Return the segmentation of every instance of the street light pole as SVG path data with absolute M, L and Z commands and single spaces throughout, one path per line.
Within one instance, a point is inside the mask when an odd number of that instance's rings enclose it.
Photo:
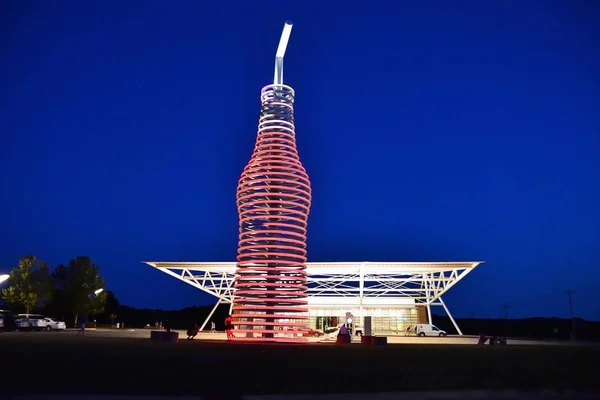
M 505 333 L 506 337 L 510 336 L 509 333 L 510 333 L 508 315 L 508 309 L 512 307 L 507 303 L 503 303 L 502 306 L 503 310 L 504 308 L 505 326 Z
M 572 325 L 571 340 L 575 341 L 576 339 L 576 322 L 574 314 L 572 299 L 572 294 L 576 293 L 569 289 L 566 293 L 567 293 L 568 298 L 569 308 Z

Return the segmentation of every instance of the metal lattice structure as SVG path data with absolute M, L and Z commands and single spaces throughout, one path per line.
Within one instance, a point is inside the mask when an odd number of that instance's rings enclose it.
M 286 341 L 305 341 L 299 337 L 293 332 L 308 330 L 307 286 L 306 267 L 306 238 L 308 214 L 310 210 L 311 190 L 309 178 L 300 161 L 296 145 L 294 119 L 294 89 L 283 84 L 283 58 L 291 30 L 292 25 L 286 22 L 276 57 L 274 83 L 263 88 L 261 92 L 261 111 L 256 142 L 254 151 L 238 182 L 237 199 L 239 226 L 238 262 L 233 286 L 235 290 L 233 300 L 233 340 Z
M 306 263 L 308 294 L 308 307 L 357 307 L 361 310 L 371 307 L 406 307 L 425 306 L 431 319 L 431 306 L 442 306 L 460 335 L 463 334 L 443 301 L 442 296 L 482 262 L 470 262 L 322 262 Z M 149 265 L 217 298 L 217 303 L 204 323 L 202 329 L 210 319 L 217 306 L 221 304 L 233 304 L 236 262 L 145 262 Z

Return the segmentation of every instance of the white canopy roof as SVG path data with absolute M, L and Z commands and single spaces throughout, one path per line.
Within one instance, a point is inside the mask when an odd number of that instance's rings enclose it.
M 483 262 L 481 261 L 453 262 L 353 262 L 306 262 L 308 275 L 335 274 L 357 274 L 361 272 L 365 273 L 380 274 L 406 274 L 429 273 L 448 271 L 459 269 L 473 269 Z M 235 274 L 236 262 L 173 262 L 145 261 L 144 263 L 159 269 L 165 268 L 174 269 L 186 269 L 190 271 L 198 271 L 220 273 L 228 273 Z

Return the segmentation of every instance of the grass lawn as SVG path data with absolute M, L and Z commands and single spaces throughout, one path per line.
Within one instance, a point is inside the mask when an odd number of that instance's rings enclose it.
M 195 340 L 169 344 L 154 343 L 147 340 L 87 336 L 78 338 L 72 333 L 0 334 L 0 375 L 4 390 L 26 394 L 40 393 L 55 394 L 115 394 L 194 395 L 214 393 L 271 394 L 341 392 L 363 392 L 462 388 L 600 388 L 596 367 L 600 356 L 600 346 L 527 346 L 485 347 L 453 345 L 391 345 L 380 347 L 314 344 L 302 345 L 249 345 Z

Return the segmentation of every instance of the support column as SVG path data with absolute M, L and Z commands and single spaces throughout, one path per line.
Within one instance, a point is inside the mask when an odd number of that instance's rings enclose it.
M 426 295 L 428 322 L 429 324 L 433 324 L 432 320 L 431 307 L 430 302 L 431 304 L 431 298 L 430 285 L 431 283 L 427 280 L 429 279 L 429 275 L 425 274 L 423 274 L 424 284 L 426 291 Z
M 202 331 L 210 319 L 217 308 L 221 302 L 222 299 L 220 297 L 219 299 L 207 317 L 203 323 L 200 328 L 200 331 Z
M 449 317 L 454 326 L 458 333 L 458 334 L 462 336 L 463 334 L 453 317 L 449 311 L 447 307 L 442 299 L 441 295 L 438 299 L 443 307 L 445 311 Z
M 424 305 L 418 305 L 416 306 L 417 314 L 417 320 L 416 324 L 426 324 L 428 323 L 427 319 L 426 310 L 426 306 Z
M 364 314 L 363 308 L 364 286 L 364 267 L 365 263 L 361 263 L 359 267 L 359 321 L 364 333 Z

